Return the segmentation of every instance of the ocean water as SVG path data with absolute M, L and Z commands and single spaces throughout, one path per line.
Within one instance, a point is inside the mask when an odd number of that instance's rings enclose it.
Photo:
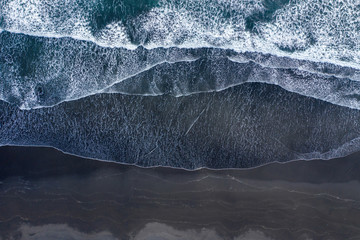
M 60 104 L 53 107 L 28 110 L 23 110 L 7 103 L 2 103 L 0 107 L 1 119 L 0 142 L 6 145 L 34 145 L 51 146 L 76 155 L 146 166 L 168 166 L 192 169 L 204 167 L 217 168 L 229 168 L 252 167 L 275 161 L 283 162 L 292 160 L 321 158 L 328 159 L 345 155 L 358 150 L 360 136 L 359 111 L 288 92 L 277 86 L 261 83 L 248 83 L 218 92 L 202 93 L 177 98 L 170 95 L 152 96 L 144 96 L 116 94 L 100 94 Z
M 333 240 L 360 239 L 360 26 L 360 0 L 0 0 L 0 240 L 69 240 L 120 240 L 198 240 Z
M 144 166 L 168 166 L 193 169 L 204 167 L 219 168 L 252 167 L 275 161 L 283 162 L 300 159 L 330 159 L 359 151 L 360 67 L 360 0 L 336 0 L 332 1 L 312 0 L 177 0 L 139 0 L 80 0 L 68 1 L 50 0 L 0 0 L 0 145 L 43 145 L 55 147 L 63 151 L 82 156 Z

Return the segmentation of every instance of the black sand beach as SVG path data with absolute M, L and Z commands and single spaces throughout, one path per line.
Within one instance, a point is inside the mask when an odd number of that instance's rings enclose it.
M 194 171 L 166 168 L 144 168 L 86 159 L 64 154 L 52 148 L 36 147 L 0 147 L 0 239 L 191 239 L 257 239 L 262 240 L 303 239 L 360 239 L 360 174 L 360 152 L 347 157 L 330 160 L 295 161 L 283 164 L 275 163 L 256 168 L 244 170 L 213 170 L 205 169 Z
M 0 240 L 338 240 L 360 240 L 360 0 L 90 0 L 0 0 Z

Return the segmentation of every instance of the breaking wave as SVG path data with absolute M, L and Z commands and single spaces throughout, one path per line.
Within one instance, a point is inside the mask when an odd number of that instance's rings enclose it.
M 148 166 L 162 165 L 188 168 L 209 167 L 220 168 L 257 166 L 268 162 L 318 158 L 327 159 L 346 155 L 360 149 L 360 128 L 358 123 L 360 106 L 360 0 L 354 0 L 185 0 L 76 0 L 72 1 L 54 0 L 0 0 L 0 101 L 0 145 L 47 145 L 82 156 Z
M 359 69 L 331 64 L 314 62 L 251 52 L 241 53 L 228 49 L 206 48 L 160 48 L 148 49 L 140 47 L 133 50 L 122 48 L 112 48 L 102 47 L 91 42 L 76 40 L 69 38 L 44 38 L 6 32 L 0 33 L 0 79 L 0 95 L 1 99 L 17 105 L 23 109 L 28 109 L 54 105 L 60 103 L 103 92 L 116 92 L 128 94 L 151 95 L 157 95 L 168 94 L 176 96 L 188 95 L 199 92 L 219 91 L 246 82 L 262 82 L 278 85 L 289 91 L 327 101 L 335 104 L 352 108 L 360 109 L 360 73 Z
M 170 47 L 192 48 L 207 47 L 216 47 L 230 49 L 241 52 L 252 51 L 314 61 L 326 62 L 358 68 L 360 63 L 359 54 L 359 36 L 360 2 L 356 0 L 337 0 L 333 1 L 311 0 L 272 0 L 268 1 L 256 0 L 213 0 L 209 1 L 201 0 L 141 0 L 137 1 L 123 0 L 97 0 L 93 1 L 79 0 L 68 2 L 57 0 L 36 0 L 32 1 L 16 0 L 2 0 L 0 4 L 1 28 L 11 32 L 24 33 L 37 36 L 56 37 L 68 37 L 92 41 L 101 46 L 122 47 L 133 49 L 141 45 L 147 48 Z
M 117 92 L 149 95 L 170 94 L 178 96 L 205 91 L 217 91 L 245 82 L 264 82 L 278 85 L 287 90 L 340 105 L 359 109 L 360 53 L 360 2 L 356 0 L 337 0 L 329 2 L 318 0 L 272 0 L 268 1 L 256 0 L 207 0 L 141 0 L 137 1 L 123 0 L 68 1 L 52 0 L 0 0 L 0 57 L 1 99 L 17 105 L 23 109 L 44 107 L 102 92 Z M 165 77 L 167 71 L 171 72 L 172 80 Z M 288 77 L 291 72 L 295 77 Z M 139 84 L 146 86 L 139 89 Z

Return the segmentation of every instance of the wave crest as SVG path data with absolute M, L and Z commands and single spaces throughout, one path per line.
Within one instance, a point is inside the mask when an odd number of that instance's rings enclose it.
M 341 0 L 328 1 L 316 0 L 291 0 L 275 1 L 247 0 L 235 1 L 213 0 L 209 1 L 199 0 L 176 1 L 166 0 L 153 1 L 147 0 L 136 1 L 137 4 L 123 0 L 100 0 L 92 1 L 78 0 L 65 3 L 59 0 L 44 1 L 2 0 L 0 4 L 1 27 L 10 32 L 19 32 L 37 36 L 66 37 L 92 41 L 101 46 L 114 47 L 122 47 L 133 49 L 140 45 L 147 48 L 170 47 L 191 48 L 214 47 L 234 50 L 240 52 L 259 52 L 299 59 L 330 63 L 358 68 L 360 67 L 359 41 L 360 37 L 359 21 L 360 17 L 360 3 L 356 0 L 349 0 L 345 2 Z
M 289 91 L 316 98 L 343 106 L 360 109 L 360 71 L 354 68 L 340 66 L 327 63 L 318 63 L 270 55 L 254 53 L 241 53 L 231 50 L 208 48 L 185 49 L 177 48 L 158 48 L 152 49 L 138 48 L 131 50 L 120 48 L 109 48 L 101 47 L 91 42 L 76 40 L 68 38 L 44 38 L 4 32 L 0 34 L 0 60 L 1 64 L 0 75 L 0 99 L 17 105 L 23 109 L 35 108 L 54 105 L 64 101 L 68 101 L 103 92 L 116 92 L 129 94 L 150 95 L 170 94 L 176 96 L 188 95 L 199 92 L 219 91 L 229 87 L 247 82 L 263 82 L 278 85 Z

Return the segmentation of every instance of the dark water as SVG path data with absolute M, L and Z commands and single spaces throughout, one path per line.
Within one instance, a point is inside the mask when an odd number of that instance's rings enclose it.
M 360 80 L 360 0 L 112 0 L 31 0 L 0 0 L 0 239 L 224 239 L 242 240 L 311 239 L 360 239 L 359 223 Z M 53 147 L 80 157 L 69 156 L 52 149 L 39 146 Z M 117 164 L 123 163 L 146 167 L 160 167 L 147 169 Z M 198 170 L 204 167 L 223 170 Z M 94 159 L 111 161 L 118 163 L 100 162 Z M 298 159 L 311 161 L 289 162 Z
M 245 0 L 235 1 L 213 0 L 209 1 L 195 0 L 178 1 L 166 0 L 102 0 L 90 1 L 78 0 L 69 2 L 41 0 L 37 1 L 0 0 L 0 101 L 0 145 L 49 145 L 80 156 L 148 166 L 160 165 L 194 169 L 200 167 L 224 168 L 256 166 L 273 161 L 319 158 L 326 159 L 343 156 L 360 150 L 358 124 L 360 104 L 359 16 L 360 6 L 357 0 L 324 2 L 320 0 L 293 1 L 283 0 Z
M 2 0 L 0 4 L 0 88 L 0 99 L 13 103 L 25 109 L 47 106 L 61 102 L 99 93 L 134 76 L 141 80 L 147 88 L 141 88 L 133 81 L 112 91 L 133 94 L 136 87 L 136 94 L 164 94 L 185 95 L 200 91 L 204 92 L 222 89 L 245 82 L 265 82 L 278 85 L 289 91 L 324 100 L 339 105 L 359 109 L 359 34 L 360 6 L 356 0 L 326 2 L 319 0 L 296 1 L 282 0 L 247 0 L 233 1 L 213 0 L 209 1 L 197 0 L 178 1 L 164 0 L 143 0 L 139 1 L 125 0 L 100 0 L 92 1 L 78 0 L 70 2 L 47 0 L 36 1 Z M 164 82 L 170 86 L 161 86 Z
M 360 217 L 359 154 L 354 154 L 348 157 L 326 161 L 300 161 L 283 164 L 276 163 L 249 170 L 207 170 L 189 171 L 164 168 L 153 168 L 147 169 L 89 160 L 63 154 L 50 148 L 2 147 L 0 151 L 0 238 L 5 239 L 244 239 L 268 240 L 297 239 L 356 239 L 360 237 L 359 221 Z
M 358 124 L 360 104 L 359 16 L 360 10 L 357 0 L 326 2 L 322 1 L 250 0 L 230 1 L 216 0 L 158 1 L 104 0 L 89 1 L 79 0 L 69 2 L 41 0 L 37 1 L 0 0 L 0 101 L 0 145 L 47 145 L 81 156 L 148 166 L 161 165 L 194 169 L 205 166 L 214 168 L 251 167 L 274 161 L 317 158 L 328 159 L 347 155 L 360 150 Z
M 20 110 L 16 107 L 3 102 L 0 107 L 0 140 L 1 144 L 24 145 L 45 145 L 52 146 L 77 155 L 145 166 L 168 166 L 192 169 L 201 167 L 220 168 L 240 168 L 257 166 L 274 161 L 283 162 L 296 159 L 331 158 L 356 151 L 359 145 L 358 140 L 360 132 L 359 121 L 359 111 L 338 106 L 311 98 L 291 93 L 273 85 L 254 83 L 248 83 L 218 92 L 196 94 L 177 98 L 165 95 L 156 97 L 109 94 L 96 95 L 75 101 L 66 102 L 53 107 L 29 110 Z
M 278 85 L 288 91 L 326 101 L 338 105 L 356 109 L 360 108 L 359 98 L 360 94 L 359 69 L 354 67 L 348 67 L 324 62 L 308 61 L 262 53 L 240 52 L 229 49 L 209 48 L 200 47 L 187 49 L 177 47 L 148 49 L 142 47 L 132 50 L 121 48 L 112 48 L 100 46 L 93 42 L 75 40 L 70 38 L 46 38 L 3 32 L 0 36 L 0 59 L 1 69 L 0 98 L 23 109 L 39 108 L 105 92 L 155 96 L 166 94 L 177 96 L 184 96 L 201 92 L 220 91 L 229 87 L 249 82 L 262 82 L 274 85 Z

